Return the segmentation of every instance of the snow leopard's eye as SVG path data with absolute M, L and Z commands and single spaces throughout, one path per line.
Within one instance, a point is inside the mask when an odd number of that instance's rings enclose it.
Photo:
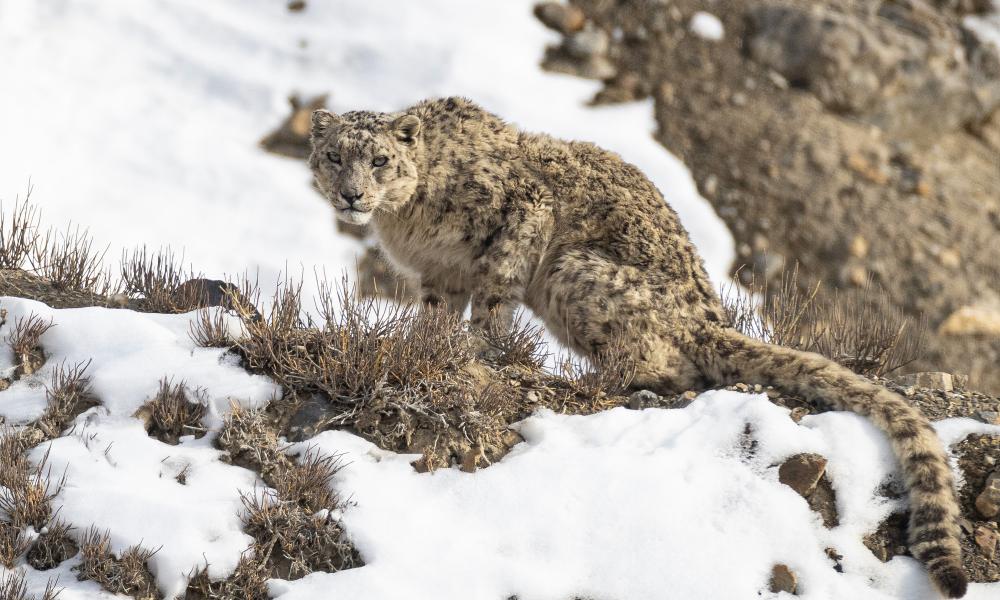
M 372 164 L 375 167 L 382 167 L 386 165 L 389 159 L 385 156 L 379 156 L 373 159 Z
M 329 151 L 326 155 L 329 160 L 333 163 L 339 165 L 341 162 L 341 158 L 340 154 L 334 151 Z

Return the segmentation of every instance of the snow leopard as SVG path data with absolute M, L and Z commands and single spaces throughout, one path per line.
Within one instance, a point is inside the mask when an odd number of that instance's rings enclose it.
M 743 335 L 734 328 L 693 244 L 663 195 L 638 168 L 594 144 L 523 131 L 463 97 L 428 99 L 399 112 L 355 111 L 338 114 L 319 109 L 312 114 L 310 167 L 317 185 L 341 221 L 371 226 L 383 251 L 398 272 L 418 282 L 423 305 L 463 312 L 470 303 L 473 328 L 511 327 L 517 307 L 527 306 L 559 341 L 584 356 L 599 361 L 619 340 L 635 369 L 634 386 L 665 394 L 742 382 L 763 384 L 867 417 L 888 436 L 902 469 L 910 498 L 909 545 L 912 555 L 924 564 L 936 589 L 947 598 L 963 597 L 968 586 L 959 543 L 959 509 L 946 451 L 928 420 L 901 397 L 820 355 L 774 345 Z

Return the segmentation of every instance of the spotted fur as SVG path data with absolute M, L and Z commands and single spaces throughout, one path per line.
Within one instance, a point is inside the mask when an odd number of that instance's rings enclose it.
M 657 188 L 635 167 L 595 145 L 522 132 L 463 98 L 428 100 L 399 113 L 352 112 L 337 116 L 322 110 L 314 113 L 311 165 L 318 185 L 345 221 L 371 223 L 386 254 L 397 268 L 419 280 L 424 303 L 463 310 L 471 300 L 473 325 L 485 327 L 492 318 L 508 326 L 519 303 L 528 306 L 564 344 L 587 356 L 596 357 L 623 335 L 636 366 L 636 385 L 665 393 L 742 381 L 769 385 L 866 416 L 887 434 L 902 466 L 911 499 L 910 547 L 943 595 L 958 598 L 966 592 L 966 576 L 962 568 L 957 525 L 958 507 L 945 451 L 927 420 L 900 397 L 817 355 L 774 346 L 743 336 L 728 325 L 723 308 L 685 231 Z M 385 166 L 373 167 L 374 157 L 387 157 Z M 356 198 L 352 209 L 344 198 Z

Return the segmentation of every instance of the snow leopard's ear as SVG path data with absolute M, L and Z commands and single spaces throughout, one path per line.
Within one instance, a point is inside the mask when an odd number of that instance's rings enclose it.
M 419 118 L 414 115 L 408 114 L 404 114 L 393 121 L 390 127 L 390 131 L 395 135 L 398 140 L 407 144 L 411 144 L 418 138 L 421 128 L 421 122 Z
M 311 119 L 311 136 L 315 139 L 324 135 L 332 129 L 340 120 L 338 116 L 325 109 L 318 109 L 313 111 Z

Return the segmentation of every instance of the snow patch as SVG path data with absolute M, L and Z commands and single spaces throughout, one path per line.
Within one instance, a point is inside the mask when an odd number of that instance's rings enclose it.
M 724 37 L 724 27 L 720 19 L 713 14 L 702 11 L 697 11 L 692 17 L 690 23 L 690 28 L 693 33 L 707 40 L 714 41 L 721 41 Z

